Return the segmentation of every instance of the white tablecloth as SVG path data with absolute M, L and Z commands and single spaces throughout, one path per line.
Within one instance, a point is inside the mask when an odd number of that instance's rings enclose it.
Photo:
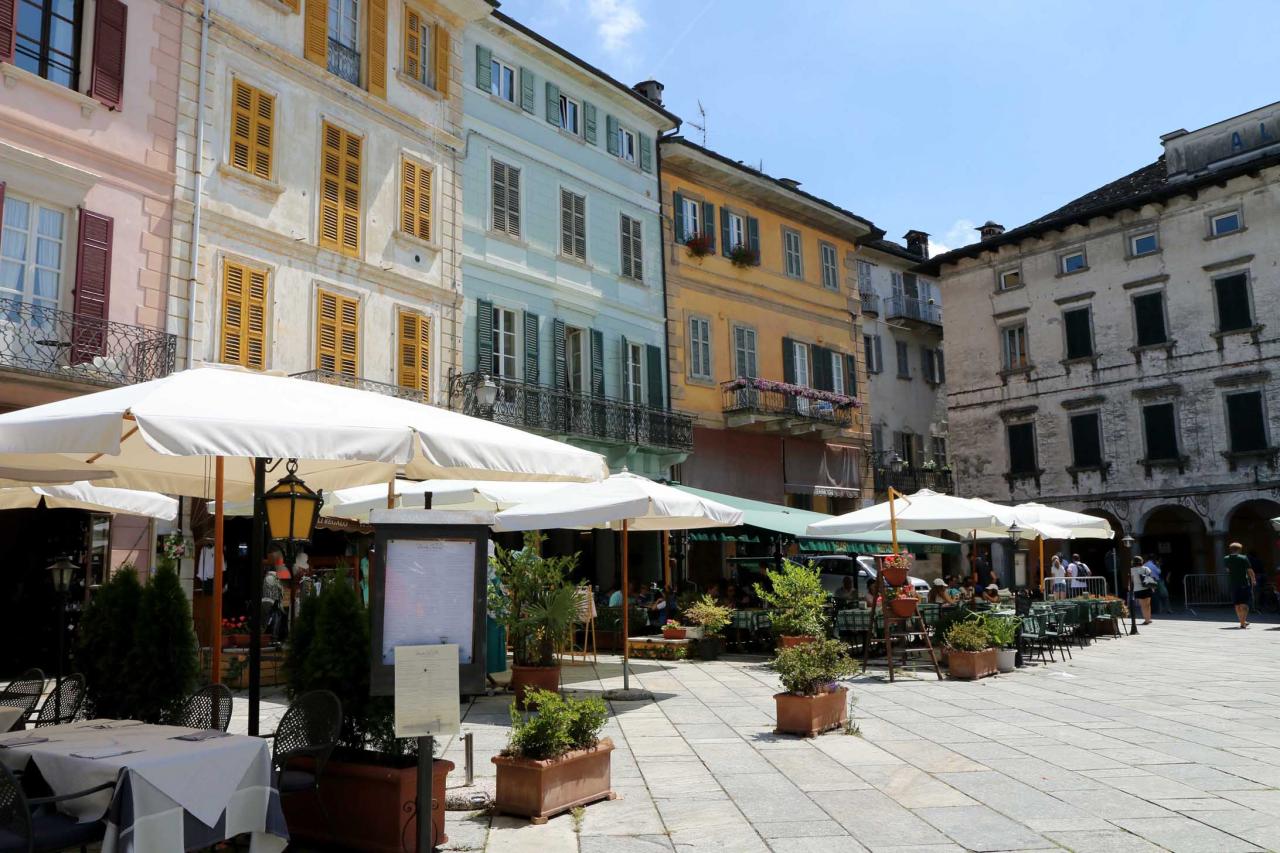
M 25 708 L 7 707 L 0 707 L 0 733 L 8 732 L 18 720 L 25 712 Z
M 256 851 L 279 851 L 287 840 L 268 833 L 284 830 L 277 797 L 271 786 L 270 746 L 266 740 L 232 735 L 199 741 L 174 740 L 176 736 L 192 733 L 192 729 L 144 724 L 133 721 L 94 720 L 0 736 L 0 761 L 11 769 L 22 769 L 32 762 L 56 795 L 70 793 L 115 780 L 117 788 L 60 804 L 65 812 L 86 821 L 108 816 L 108 833 L 103 852 L 172 853 L 199 844 L 207 844 L 245 832 L 252 832 L 251 848 Z M 29 737 L 49 738 L 46 743 L 20 744 Z M 19 742 L 6 748 L 6 742 Z

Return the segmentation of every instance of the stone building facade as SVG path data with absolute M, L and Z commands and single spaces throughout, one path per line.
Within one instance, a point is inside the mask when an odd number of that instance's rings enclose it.
M 1137 551 L 1163 557 L 1175 597 L 1181 594 L 1183 576 L 1217 572 L 1227 542 L 1240 539 L 1271 571 L 1277 557 L 1268 519 L 1280 513 L 1280 341 L 1275 324 L 1280 302 L 1280 103 L 1193 131 L 1179 130 L 1161 137 L 1164 154 L 1153 163 L 1010 232 L 988 222 L 979 242 L 932 259 L 916 269 L 939 276 L 948 301 L 947 365 L 952 458 L 960 492 L 1009 501 L 1036 500 L 1107 517 L 1118 531 L 1116 543 L 1072 543 L 1097 566 L 1127 556 L 1118 538 L 1131 534 Z

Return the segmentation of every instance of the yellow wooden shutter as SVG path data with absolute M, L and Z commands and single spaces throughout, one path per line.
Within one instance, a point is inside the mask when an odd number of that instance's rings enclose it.
M 420 80 L 422 73 L 419 60 L 419 54 L 421 49 L 420 40 L 421 21 L 418 13 L 406 5 L 405 8 L 402 51 L 403 55 L 404 73 L 413 80 Z
M 362 139 L 336 126 L 325 123 L 322 134 L 319 245 L 356 257 L 360 252 L 361 213 L 360 208 Z
M 441 24 L 437 23 L 433 27 L 433 39 L 435 83 L 436 90 L 447 97 L 449 92 L 451 56 L 451 40 L 449 31 Z
M 228 261 L 224 265 L 222 322 L 221 327 L 221 359 L 224 363 L 235 364 L 261 371 L 266 364 L 267 271 Z
M 388 27 L 387 0 L 369 0 L 368 35 L 368 69 L 367 86 L 369 93 L 385 99 L 387 91 L 386 69 L 387 61 L 387 31 Z
M 359 303 L 357 299 L 322 290 L 318 291 L 317 315 L 317 365 L 319 369 L 354 377 L 359 375 Z
M 272 160 L 274 97 L 238 80 L 233 80 L 232 100 L 231 143 L 231 164 L 237 168 L 253 174 L 265 180 L 270 180 L 272 176 Z
M 422 166 L 407 158 L 402 158 L 401 223 L 401 231 L 427 241 L 431 241 L 432 169 Z
M 327 68 L 328 36 L 328 0 L 305 0 L 304 35 L 304 59 Z
M 423 394 L 424 399 L 428 399 L 430 392 L 430 318 L 418 313 L 406 310 L 401 312 L 398 328 L 398 357 L 399 365 L 397 379 L 399 387 L 415 389 Z

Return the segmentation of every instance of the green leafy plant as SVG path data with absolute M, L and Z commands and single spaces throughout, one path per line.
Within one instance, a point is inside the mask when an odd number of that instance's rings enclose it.
M 859 669 L 859 665 L 849 654 L 845 643 L 832 639 L 822 639 L 781 649 L 774 658 L 770 665 L 778 674 L 784 688 L 788 693 L 806 696 L 814 696 L 827 691 L 837 680 L 855 674 Z
M 710 235 L 703 233 L 697 233 L 690 236 L 684 241 L 689 254 L 694 257 L 703 257 L 712 253 L 713 249 L 713 243 Z
M 583 697 L 563 696 L 550 690 L 530 690 L 526 697 L 526 705 L 537 713 L 521 713 L 514 702 L 510 706 L 512 729 L 504 755 L 535 760 L 543 760 L 557 758 L 573 750 L 592 748 L 598 743 L 599 735 L 608 718 L 608 706 L 598 697 Z
M 1009 648 L 1015 644 L 1018 629 L 1021 623 L 1021 618 L 1014 616 L 998 616 L 986 614 L 982 616 L 982 621 L 994 645 L 1001 648 Z
M 577 554 L 566 557 L 543 557 L 538 553 L 542 537 L 537 532 L 527 532 L 524 538 L 524 547 L 518 551 L 497 547 L 490 561 L 497 581 L 489 587 L 489 613 L 506 628 L 516 666 L 551 666 L 555 664 L 555 650 L 564 644 L 577 613 L 577 592 L 567 579 L 577 562 Z
M 945 644 L 954 649 L 960 651 L 974 652 L 987 650 L 993 646 L 991 633 L 981 620 L 975 618 L 955 623 L 947 631 L 945 635 Z
M 729 251 L 728 257 L 735 266 L 744 268 L 756 265 L 759 261 L 759 257 L 758 252 L 745 245 L 740 243 L 732 247 Z
M 717 637 L 729 623 L 732 612 L 730 608 L 717 604 L 708 594 L 703 596 L 683 610 L 682 616 L 689 624 L 702 627 L 704 637 Z
M 129 563 L 118 568 L 107 582 L 94 593 L 82 616 L 74 652 L 77 668 L 85 675 L 87 712 L 93 718 L 128 719 L 131 715 L 130 700 L 131 680 L 125 673 L 133 643 L 138 611 L 143 591 L 135 566 Z
M 142 589 L 138 604 L 132 646 L 127 658 L 125 681 L 130 685 L 129 702 L 132 718 L 155 723 L 172 718 L 196 685 L 200 669 L 197 640 L 194 631 L 190 607 L 176 570 L 161 566 Z
M 822 636 L 826 631 L 825 609 L 828 601 L 828 595 L 820 580 L 820 569 L 812 563 L 805 565 L 784 559 L 781 570 L 770 570 L 766 572 L 770 585 L 768 590 L 758 583 L 754 587 L 756 593 L 767 608 L 773 611 L 771 619 L 774 632 L 784 636 Z

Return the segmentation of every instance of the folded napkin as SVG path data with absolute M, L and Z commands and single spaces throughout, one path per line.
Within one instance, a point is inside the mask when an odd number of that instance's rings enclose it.
M 0 741 L 0 748 L 5 748 L 31 745 L 48 742 L 49 738 L 33 735 Z
M 228 733 L 217 730 L 208 729 L 175 736 L 169 739 L 182 741 L 195 742 L 230 736 Z
M 143 751 L 138 749 L 132 749 L 122 746 L 110 746 L 69 753 L 72 757 L 95 760 L 125 755 Z

